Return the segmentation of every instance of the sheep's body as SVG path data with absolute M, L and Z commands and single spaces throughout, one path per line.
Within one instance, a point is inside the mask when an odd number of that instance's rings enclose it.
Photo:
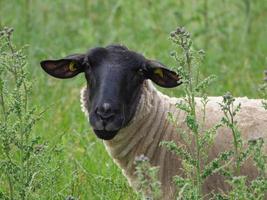
M 172 199 L 175 190 L 172 180 L 173 175 L 181 174 L 181 163 L 178 157 L 167 151 L 165 147 L 160 147 L 159 143 L 164 140 L 172 140 L 178 143 L 183 143 L 177 132 L 177 128 L 181 130 L 188 130 L 185 121 L 185 113 L 176 108 L 175 104 L 183 99 L 171 98 L 161 93 L 152 85 L 151 81 L 144 81 L 140 102 L 134 117 L 128 126 L 120 130 L 117 136 L 113 139 L 109 141 L 104 141 L 105 147 L 115 162 L 123 171 L 123 173 L 127 178 L 131 186 L 136 187 L 136 178 L 134 174 L 135 170 L 134 161 L 136 157 L 143 154 L 149 158 L 152 166 L 159 166 L 159 179 L 162 183 L 163 199 Z M 250 100 L 246 98 L 237 98 L 235 104 L 241 103 L 241 109 L 236 118 L 244 140 L 256 139 L 260 137 L 264 139 L 266 143 L 267 133 L 267 112 L 262 107 L 261 100 Z M 227 128 L 222 126 L 218 131 L 214 144 L 209 153 L 209 159 L 211 160 L 216 157 L 219 153 L 228 149 L 232 148 L 232 132 Z M 206 109 L 206 114 L 205 129 L 211 128 L 221 120 L 223 114 L 218 103 L 222 101 L 222 97 L 210 97 Z M 205 193 L 218 189 L 227 190 L 227 186 L 219 175 L 213 175 L 204 183 L 203 190 Z M 247 175 L 252 178 L 258 174 L 251 162 L 247 162 L 242 170 L 242 174 Z M 197 116 L 201 119 L 202 107 L 199 98 L 196 98 Z M 166 119 L 169 111 L 176 119 L 177 123 L 177 127 Z M 86 103 L 87 90 L 83 90 L 82 95 L 83 104 L 86 108 Z M 263 151 L 266 151 L 266 144 Z M 87 113 L 87 108 L 83 110 Z M 189 148 L 194 148 L 193 145 Z

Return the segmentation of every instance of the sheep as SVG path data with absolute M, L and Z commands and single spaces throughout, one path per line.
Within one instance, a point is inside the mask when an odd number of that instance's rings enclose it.
M 159 146 L 160 142 L 165 140 L 169 141 L 172 140 L 181 143 L 181 139 L 177 131 L 177 125 L 180 130 L 189 131 L 185 122 L 186 113 L 184 111 L 177 109 L 176 104 L 184 100 L 180 98 L 168 97 L 157 90 L 152 83 L 153 82 L 162 87 L 170 88 L 175 87 L 181 84 L 179 75 L 168 69 L 162 64 L 156 61 L 146 59 L 142 55 L 132 51 L 123 46 L 113 45 L 104 48 L 100 47 L 89 50 L 86 54 L 75 54 L 59 60 L 46 60 L 41 62 L 42 68 L 49 74 L 58 78 L 70 78 L 82 72 L 84 73 L 88 85 L 81 90 L 81 97 L 82 109 L 85 113 L 97 137 L 103 140 L 104 145 L 107 151 L 114 161 L 122 170 L 130 185 L 134 188 L 138 188 L 138 182 L 135 173 L 135 168 L 134 161 L 137 156 L 144 155 L 149 158 L 152 165 L 159 167 L 159 179 L 161 183 L 162 199 L 173 199 L 175 194 L 175 187 L 171 180 L 174 175 L 183 175 L 181 161 L 176 155 Z M 236 117 L 244 140 L 253 140 L 259 138 L 267 139 L 267 113 L 262 107 L 261 100 L 244 98 L 236 98 L 235 104 L 242 103 L 242 108 Z M 211 149 L 208 156 L 210 160 L 214 159 L 219 153 L 232 148 L 232 133 L 227 127 L 220 127 L 218 131 L 214 144 Z M 205 128 L 209 129 L 222 119 L 223 114 L 218 103 L 222 102 L 222 97 L 210 97 L 206 107 L 206 115 Z M 203 185 L 203 192 L 206 194 L 214 190 L 227 190 L 228 186 L 219 174 L 214 174 L 207 179 Z M 247 161 L 241 170 L 241 174 L 245 175 L 252 178 L 257 176 L 257 171 L 251 161 Z M 196 97 L 196 112 L 199 119 L 202 117 L 201 104 L 201 99 Z M 171 123 L 167 118 L 169 112 L 172 113 L 176 120 L 176 124 Z M 264 151 L 266 154 L 267 149 L 265 144 Z

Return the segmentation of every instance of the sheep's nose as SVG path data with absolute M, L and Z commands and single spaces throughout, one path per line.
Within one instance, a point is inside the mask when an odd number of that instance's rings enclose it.
M 97 115 L 103 120 L 107 120 L 112 118 L 115 114 L 111 107 L 111 104 L 107 103 L 103 103 L 101 106 L 97 107 L 96 112 Z

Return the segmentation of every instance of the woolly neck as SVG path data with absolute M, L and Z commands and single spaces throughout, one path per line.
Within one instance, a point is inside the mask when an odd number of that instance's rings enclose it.
M 165 148 L 159 147 L 159 143 L 164 140 L 170 140 L 176 137 L 175 127 L 167 118 L 169 112 L 172 113 L 175 118 L 181 117 L 180 112 L 175 105 L 179 99 L 175 98 L 171 98 L 163 94 L 156 89 L 150 80 L 145 80 L 142 87 L 140 99 L 135 113 L 132 120 L 130 122 L 126 127 L 122 128 L 112 140 L 103 141 L 105 148 L 116 164 L 121 168 L 123 173 L 127 178 L 130 185 L 136 188 L 137 184 L 135 174 L 135 168 L 134 161 L 137 156 L 143 155 L 149 158 L 151 165 L 156 166 L 160 166 L 159 175 L 159 180 L 162 182 L 169 181 L 174 174 L 165 171 L 165 166 L 168 164 L 176 164 L 168 162 L 173 159 Z M 81 92 L 82 109 L 88 116 L 87 104 L 88 92 L 85 87 Z
M 178 99 L 167 97 L 169 96 L 164 95 L 155 88 L 150 80 L 148 80 L 143 83 L 140 100 L 135 114 L 129 125 L 119 131 L 115 138 L 109 141 L 103 141 L 106 149 L 117 165 L 122 169 L 124 174 L 127 178 L 130 185 L 136 187 L 136 183 L 134 174 L 135 170 L 134 160 L 137 156 L 144 155 L 149 158 L 151 164 L 157 166 L 161 165 L 159 177 L 161 179 L 163 178 L 164 164 L 166 156 L 166 150 L 160 147 L 159 146 L 160 141 L 170 139 L 175 131 L 174 132 L 174 127 L 167 119 L 168 112 L 174 113 L 178 111 L 174 106 Z

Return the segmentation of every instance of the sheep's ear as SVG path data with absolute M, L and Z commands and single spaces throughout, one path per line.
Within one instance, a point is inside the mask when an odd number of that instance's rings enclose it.
M 71 55 L 66 57 L 62 59 L 54 60 L 47 60 L 41 61 L 41 63 L 40 64 L 44 71 L 48 73 L 50 75 L 54 77 L 63 79 L 70 78 L 71 78 L 84 71 L 83 63 L 85 55 L 83 54 L 74 54 L 76 55 Z
M 148 60 L 146 63 L 146 71 L 145 73 L 146 77 L 150 79 L 155 83 L 162 87 L 169 88 L 175 87 L 181 84 L 181 77 L 175 72 L 170 70 L 165 66 L 159 62 L 158 61 Z

